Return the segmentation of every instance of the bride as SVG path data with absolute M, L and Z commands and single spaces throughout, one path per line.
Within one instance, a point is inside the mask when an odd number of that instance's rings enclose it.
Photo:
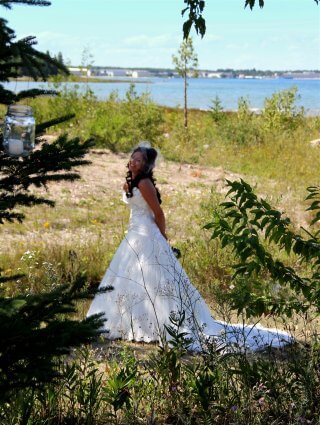
M 123 199 L 128 205 L 131 212 L 128 230 L 113 258 L 100 284 L 99 289 L 110 286 L 114 289 L 109 292 L 99 292 L 95 295 L 87 315 L 104 314 L 104 330 L 108 339 L 119 339 L 146 342 L 156 341 L 160 343 L 171 339 L 166 327 L 172 325 L 172 318 L 184 318 L 178 332 L 184 332 L 192 350 L 203 350 L 209 340 L 236 349 L 262 350 L 268 346 L 279 347 L 293 340 L 287 333 L 258 326 L 231 324 L 215 320 L 211 315 L 208 307 L 196 288 L 193 286 L 168 243 L 165 228 L 165 218 L 161 205 L 161 198 L 153 176 L 157 151 L 150 147 L 138 146 L 132 153 L 129 161 Z

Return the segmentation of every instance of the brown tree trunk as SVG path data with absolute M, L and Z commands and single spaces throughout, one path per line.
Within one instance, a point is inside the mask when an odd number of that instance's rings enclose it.
M 187 71 L 185 67 L 184 78 L 184 127 L 187 128 L 188 126 L 188 118 L 187 101 Z

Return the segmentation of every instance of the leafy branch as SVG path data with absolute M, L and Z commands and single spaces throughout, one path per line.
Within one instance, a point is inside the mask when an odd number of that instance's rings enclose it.
M 320 313 L 320 242 L 318 237 L 319 231 L 315 234 L 307 233 L 308 238 L 304 238 L 292 230 L 293 226 L 290 220 L 263 199 L 258 199 L 250 186 L 242 180 L 232 182 L 227 180 L 227 184 L 230 188 L 227 195 L 231 199 L 220 204 L 223 209 L 223 213 L 215 213 L 213 221 L 206 225 L 205 229 L 214 229 L 211 238 L 220 240 L 222 247 L 230 246 L 235 256 L 240 261 L 233 266 L 234 270 L 233 279 L 236 283 L 235 289 L 231 294 L 233 306 L 239 310 L 245 310 L 248 315 L 267 314 L 274 313 L 291 315 L 293 311 L 304 312 L 311 307 Z M 289 255 L 293 253 L 311 269 L 311 277 L 301 276 L 293 269 L 274 257 L 265 247 L 273 243 L 276 245 L 279 251 L 284 251 Z M 313 203 L 307 210 L 317 211 L 312 223 L 318 222 L 320 216 L 320 187 L 307 188 L 310 193 L 307 199 L 312 199 Z M 282 289 L 290 288 L 290 292 L 286 291 L 283 296 L 274 294 L 270 291 L 263 291 L 264 285 L 261 280 L 262 275 L 267 275 L 273 286 L 278 283 Z
M 193 25 L 195 29 L 197 34 L 201 33 L 200 34 L 202 38 L 205 34 L 206 30 L 206 24 L 205 20 L 202 15 L 204 10 L 205 5 L 205 1 L 201 0 L 183 0 L 186 6 L 181 12 L 183 17 L 188 11 L 188 19 L 184 22 L 183 27 L 183 38 L 186 39 L 189 37 L 190 31 Z M 245 0 L 245 9 L 248 5 L 251 10 L 256 6 L 256 0 Z M 263 9 L 266 0 L 258 0 L 259 7 Z M 320 0 L 314 0 L 318 6 Z

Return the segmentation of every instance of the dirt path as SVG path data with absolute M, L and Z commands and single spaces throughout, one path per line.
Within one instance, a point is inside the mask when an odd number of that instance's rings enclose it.
M 200 198 L 213 187 L 217 193 L 223 194 L 227 192 L 226 179 L 233 180 L 243 177 L 249 184 L 255 186 L 260 180 L 254 176 L 242 176 L 219 167 L 204 166 L 196 164 L 181 164 L 160 158 L 157 162 L 155 172 L 157 183 L 163 195 L 173 195 L 178 192 L 182 193 L 187 190 L 189 200 L 193 197 Z M 129 155 L 121 153 L 116 154 L 104 149 L 94 149 L 86 157 L 93 163 L 89 166 L 79 167 L 78 171 L 82 179 L 74 182 L 64 182 L 50 185 L 50 195 L 54 199 L 58 199 L 62 191 L 68 188 L 76 201 L 88 195 L 102 197 L 111 195 L 120 196 L 126 173 L 126 166 Z M 294 223 L 299 226 L 308 227 L 308 215 L 305 211 L 306 205 L 292 202 L 292 194 L 289 190 L 280 199 L 270 200 L 275 207 L 286 212 Z M 271 193 L 275 182 L 271 181 L 265 182 L 269 187 L 267 193 Z M 269 195 L 260 192 L 262 184 L 258 188 L 260 196 L 265 198 Z
M 97 194 L 109 190 L 117 192 L 121 190 L 126 172 L 126 166 L 128 159 L 128 154 L 120 153 L 116 154 L 104 149 L 99 150 L 95 149 L 90 152 L 87 157 L 92 163 L 91 165 L 78 168 L 78 170 L 81 176 L 81 180 L 70 183 L 66 182 L 50 185 L 50 193 L 54 198 L 59 195 L 60 190 L 69 185 L 73 192 L 79 195 L 90 188 L 91 194 Z M 227 171 L 220 167 L 207 167 L 198 165 L 180 164 L 168 161 L 161 158 L 157 163 L 155 173 L 159 186 L 169 185 L 169 190 L 176 188 L 180 190 L 188 189 L 189 193 L 198 193 L 198 184 L 209 188 L 214 186 L 219 193 L 226 192 L 225 179 L 235 179 L 241 176 Z

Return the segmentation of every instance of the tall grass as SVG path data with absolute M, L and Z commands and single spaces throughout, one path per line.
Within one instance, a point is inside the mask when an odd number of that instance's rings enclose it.
M 2 424 L 48 424 L 52 425 L 73 424 L 219 424 L 229 425 L 252 424 L 317 424 L 319 416 L 319 373 L 317 369 L 319 352 L 296 346 L 293 353 L 266 353 L 251 357 L 235 354 L 226 354 L 214 345 L 206 355 L 188 356 L 183 346 L 178 344 L 175 348 L 164 347 L 155 350 L 145 358 L 140 358 L 132 347 L 117 348 L 112 346 L 102 354 L 98 347 L 94 349 L 86 347 L 74 353 L 73 358 L 62 363 L 58 371 L 60 375 L 59 381 L 42 389 L 26 390 L 13 397 L 10 403 L 0 406 L 0 419 Z
M 120 100 L 117 91 L 112 92 L 104 102 L 99 102 L 88 86 L 82 93 L 79 85 L 75 85 L 73 89 L 63 86 L 60 97 L 45 99 L 35 99 L 32 103 L 36 119 L 41 121 L 58 116 L 63 116 L 66 112 L 75 114 L 75 119 L 59 126 L 55 131 L 67 130 L 70 135 L 86 138 L 94 136 L 97 147 L 105 147 L 114 152 L 121 151 L 129 151 L 141 140 L 148 140 L 155 145 L 159 145 L 162 137 L 161 127 L 163 118 L 160 108 L 152 101 L 148 93 L 138 95 L 133 84 L 128 90 L 124 100 Z M 55 83 L 52 88 L 58 88 L 59 83 Z

